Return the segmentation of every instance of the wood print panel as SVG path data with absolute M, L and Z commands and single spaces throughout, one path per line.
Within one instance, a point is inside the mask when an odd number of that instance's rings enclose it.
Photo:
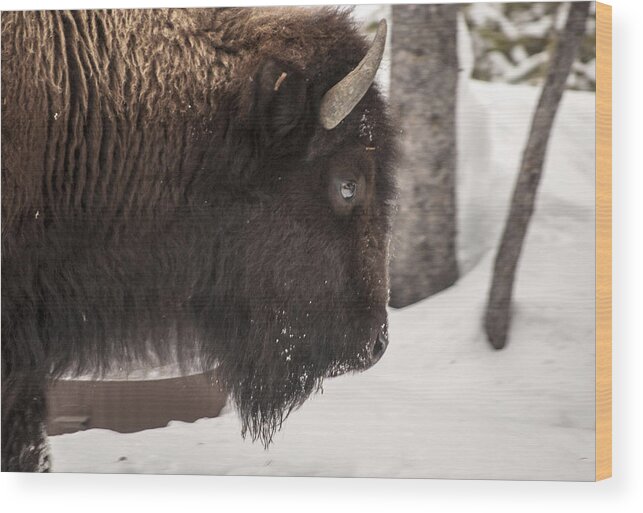
M 281 8 L 2 12 L 2 366 L 2 470 L 25 471 L 597 481 L 611 475 L 611 159 L 610 8 L 593 2 L 476 2 L 468 4 L 360 5 L 353 9 Z

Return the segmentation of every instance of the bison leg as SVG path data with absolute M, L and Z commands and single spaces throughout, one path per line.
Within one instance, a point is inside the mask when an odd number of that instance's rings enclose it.
M 9 371 L 7 377 L 3 371 L 2 382 L 2 417 L 1 468 L 3 472 L 47 472 L 49 468 L 49 459 L 45 425 L 46 416 L 45 381 L 38 373 L 16 373 Z

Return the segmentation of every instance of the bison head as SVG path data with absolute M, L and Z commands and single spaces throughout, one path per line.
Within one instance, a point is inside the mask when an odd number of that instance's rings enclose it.
M 383 22 L 369 51 L 353 32 L 354 53 L 349 47 L 337 60 L 321 58 L 305 68 L 274 56 L 263 60 L 249 76 L 233 108 L 237 118 L 232 120 L 216 159 L 225 160 L 228 171 L 225 188 L 219 183 L 217 234 L 219 259 L 215 270 L 216 312 L 211 315 L 210 331 L 215 331 L 218 344 L 215 356 L 219 376 L 235 400 L 246 432 L 267 444 L 286 416 L 320 386 L 324 378 L 371 367 L 381 358 L 388 344 L 387 323 L 389 241 L 394 187 L 391 168 L 393 150 L 392 133 L 382 98 L 372 82 L 384 49 L 386 26 Z

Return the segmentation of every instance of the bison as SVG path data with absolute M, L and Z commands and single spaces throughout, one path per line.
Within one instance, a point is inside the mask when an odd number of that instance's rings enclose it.
M 99 376 L 130 365 L 177 363 L 215 369 L 241 417 L 243 434 L 268 444 L 288 414 L 319 388 L 324 378 L 367 368 L 377 362 L 387 347 L 388 253 L 394 194 L 394 134 L 382 96 L 372 83 L 384 50 L 386 27 L 382 21 L 371 45 L 360 36 L 348 12 L 335 9 L 228 9 L 5 12 L 2 16 L 2 470 L 17 471 L 47 470 L 45 388 L 50 379 L 89 372 Z

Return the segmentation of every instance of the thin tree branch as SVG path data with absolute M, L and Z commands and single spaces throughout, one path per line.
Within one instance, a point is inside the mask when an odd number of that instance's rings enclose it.
M 565 88 L 565 84 L 584 34 L 590 2 L 573 2 L 568 17 L 564 30 L 560 35 L 533 119 L 518 178 L 514 190 L 510 210 L 496 258 L 485 319 L 485 328 L 488 339 L 495 348 L 499 349 L 505 346 L 510 323 L 511 311 L 511 304 L 515 274 L 528 226 L 534 210 L 535 201 L 551 131 L 557 110 Z

